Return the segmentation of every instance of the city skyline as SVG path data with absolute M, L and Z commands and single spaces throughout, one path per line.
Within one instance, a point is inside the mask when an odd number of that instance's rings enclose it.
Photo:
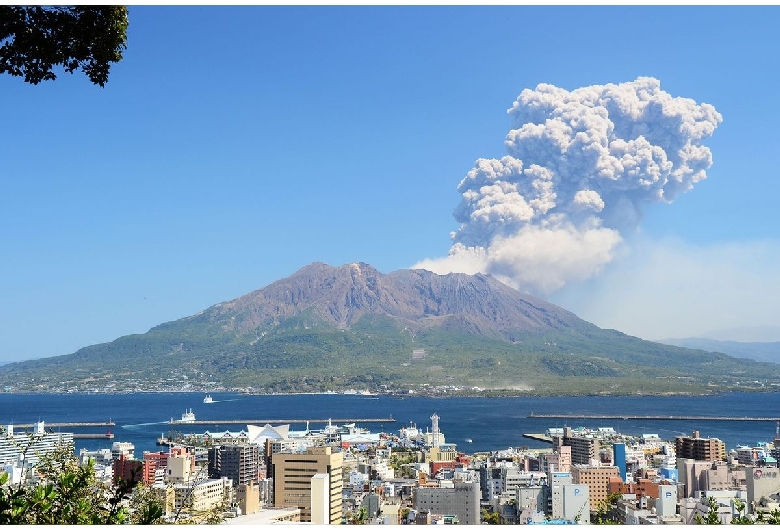
M 128 48 L 102 90 L 77 73 L 32 86 L 13 76 L 0 76 L 4 102 L 2 239 L 5 245 L 0 270 L 4 330 L 0 362 L 61 355 L 189 315 L 263 287 L 317 260 L 334 265 L 363 261 L 386 273 L 448 255 L 459 224 L 453 214 L 463 197 L 457 188 L 479 159 L 499 159 L 508 153 L 503 141 L 513 125 L 507 113 L 522 91 L 549 84 L 567 91 L 654 78 L 670 96 L 713 106 L 723 120 L 702 143 L 713 155 L 705 177 L 669 204 L 644 202 L 635 227 L 624 231 L 612 257 L 592 274 L 540 294 L 594 324 L 650 339 L 705 335 L 739 340 L 780 341 L 776 320 L 780 283 L 774 269 L 780 255 L 774 199 L 780 189 L 771 158 L 777 147 L 773 28 L 778 8 L 645 6 L 356 7 L 292 6 L 189 7 L 135 6 L 129 8 Z

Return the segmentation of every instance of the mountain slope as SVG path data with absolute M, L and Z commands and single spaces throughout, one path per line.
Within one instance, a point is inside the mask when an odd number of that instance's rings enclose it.
M 720 352 L 735 357 L 750 359 L 763 362 L 771 362 L 776 363 L 780 362 L 780 342 L 749 342 L 725 341 L 703 338 L 691 337 L 693 338 L 666 339 L 658 342 L 665 344 L 689 348 L 694 348 L 714 352 Z
M 0 385 L 11 391 L 48 391 L 249 388 L 260 391 L 310 391 L 354 387 L 397 390 L 420 389 L 422 385 L 517 389 L 545 394 L 604 392 L 608 393 L 697 391 L 730 388 L 760 379 L 765 386 L 778 382 L 780 365 L 738 361 L 726 355 L 652 343 L 611 330 L 603 330 L 548 302 L 516 291 L 489 276 L 457 274 L 438 275 L 422 270 L 401 270 L 385 275 L 365 263 L 355 263 L 337 267 L 315 262 L 296 273 L 242 297 L 215 305 L 197 314 L 154 327 L 144 334 L 121 337 L 113 342 L 86 347 L 70 355 L 0 366 Z
M 513 331 L 527 331 L 553 328 L 559 330 L 581 325 L 582 321 L 571 313 L 537 298 L 523 295 L 488 276 L 456 274 L 441 276 L 422 270 L 400 270 L 385 276 L 367 264 L 351 264 L 336 268 L 320 263 L 314 263 L 284 279 L 232 301 L 218 304 L 204 312 L 177 323 L 219 323 L 225 331 L 242 335 L 264 327 L 274 328 L 284 321 L 310 310 L 325 322 L 339 329 L 347 329 L 367 314 L 384 314 L 406 322 L 414 328 L 423 327 L 449 315 L 463 315 L 474 325 L 476 333 L 495 333 L 509 337 Z

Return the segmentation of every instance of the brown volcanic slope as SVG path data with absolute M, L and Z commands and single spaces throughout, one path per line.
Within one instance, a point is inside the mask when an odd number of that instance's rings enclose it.
M 202 385 L 221 383 L 228 387 L 285 392 L 348 388 L 353 386 L 394 389 L 417 388 L 419 384 L 477 386 L 485 388 L 529 388 L 548 393 L 614 392 L 674 392 L 686 385 L 699 391 L 745 387 L 745 382 L 760 380 L 767 388 L 780 382 L 780 365 L 737 360 L 726 355 L 652 343 L 611 330 L 603 330 L 548 302 L 519 292 L 489 276 L 459 274 L 439 275 L 423 270 L 400 270 L 384 275 L 366 263 L 355 263 L 336 267 L 314 262 L 292 275 L 232 301 L 219 303 L 197 314 L 154 327 L 146 333 L 121 337 L 109 343 L 85 347 L 73 354 L 0 366 L 0 385 L 14 391 L 66 391 L 105 388 L 128 390 L 170 388 L 172 384 Z M 412 359 L 413 350 L 425 350 L 425 357 Z
M 206 318 L 212 322 L 221 322 L 224 330 L 243 335 L 259 329 L 269 330 L 290 318 L 308 310 L 339 329 L 348 329 L 365 315 L 386 315 L 403 322 L 410 330 L 453 325 L 472 335 L 514 340 L 517 332 L 561 331 L 581 328 L 589 325 L 572 313 L 535 297 L 520 293 L 489 276 L 458 274 L 438 275 L 425 270 L 400 270 L 385 275 L 365 263 L 354 263 L 336 267 L 314 262 L 290 276 L 232 301 L 219 304 L 192 318 L 197 320 Z

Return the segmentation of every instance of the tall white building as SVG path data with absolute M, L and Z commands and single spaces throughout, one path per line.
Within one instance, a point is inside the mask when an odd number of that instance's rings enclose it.
M 117 460 L 123 457 L 127 460 L 133 460 L 135 447 L 133 443 L 129 442 L 113 442 L 111 450 L 112 459 Z
M 548 482 L 549 492 L 548 503 L 546 513 L 554 519 L 564 519 L 564 486 L 572 484 L 572 477 L 571 473 L 556 472 L 552 469 L 548 474 Z
M 590 503 L 589 486 L 585 484 L 568 484 L 563 486 L 563 519 L 583 524 L 590 524 Z
M 330 524 L 330 478 L 328 473 L 317 473 L 311 477 L 311 523 L 315 525 L 323 525 Z
M 442 443 L 440 439 L 440 434 L 438 422 L 440 418 L 435 412 L 430 418 L 432 422 L 432 441 L 431 443 L 432 447 L 438 447 Z
M 23 468 L 35 466 L 42 457 L 65 445 L 73 446 L 73 433 L 51 432 L 46 432 L 43 420 L 34 424 L 32 432 L 16 432 L 13 425 L 8 425 L 5 433 L 0 438 L 0 464 L 10 464 L 19 466 Z

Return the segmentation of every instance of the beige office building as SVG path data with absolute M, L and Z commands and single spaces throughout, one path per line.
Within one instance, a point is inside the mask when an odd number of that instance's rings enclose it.
M 342 517 L 342 474 L 343 454 L 339 452 L 333 452 L 331 447 L 310 447 L 303 453 L 274 453 L 272 459 L 274 486 L 274 506 L 279 507 L 296 507 L 301 509 L 301 522 L 312 522 L 311 506 L 312 502 L 312 477 L 318 474 L 327 473 L 329 477 L 329 498 L 330 524 L 340 524 Z
M 582 466 L 573 466 L 571 470 L 573 484 L 589 485 L 590 503 L 590 510 L 597 510 L 601 502 L 606 500 L 609 494 L 609 481 L 610 477 L 620 477 L 620 471 L 616 466 L 604 467 Z
M 257 513 L 261 510 L 260 489 L 260 485 L 254 482 L 250 482 L 249 484 L 239 484 L 235 489 L 235 501 L 241 511 L 242 515 L 248 515 Z

